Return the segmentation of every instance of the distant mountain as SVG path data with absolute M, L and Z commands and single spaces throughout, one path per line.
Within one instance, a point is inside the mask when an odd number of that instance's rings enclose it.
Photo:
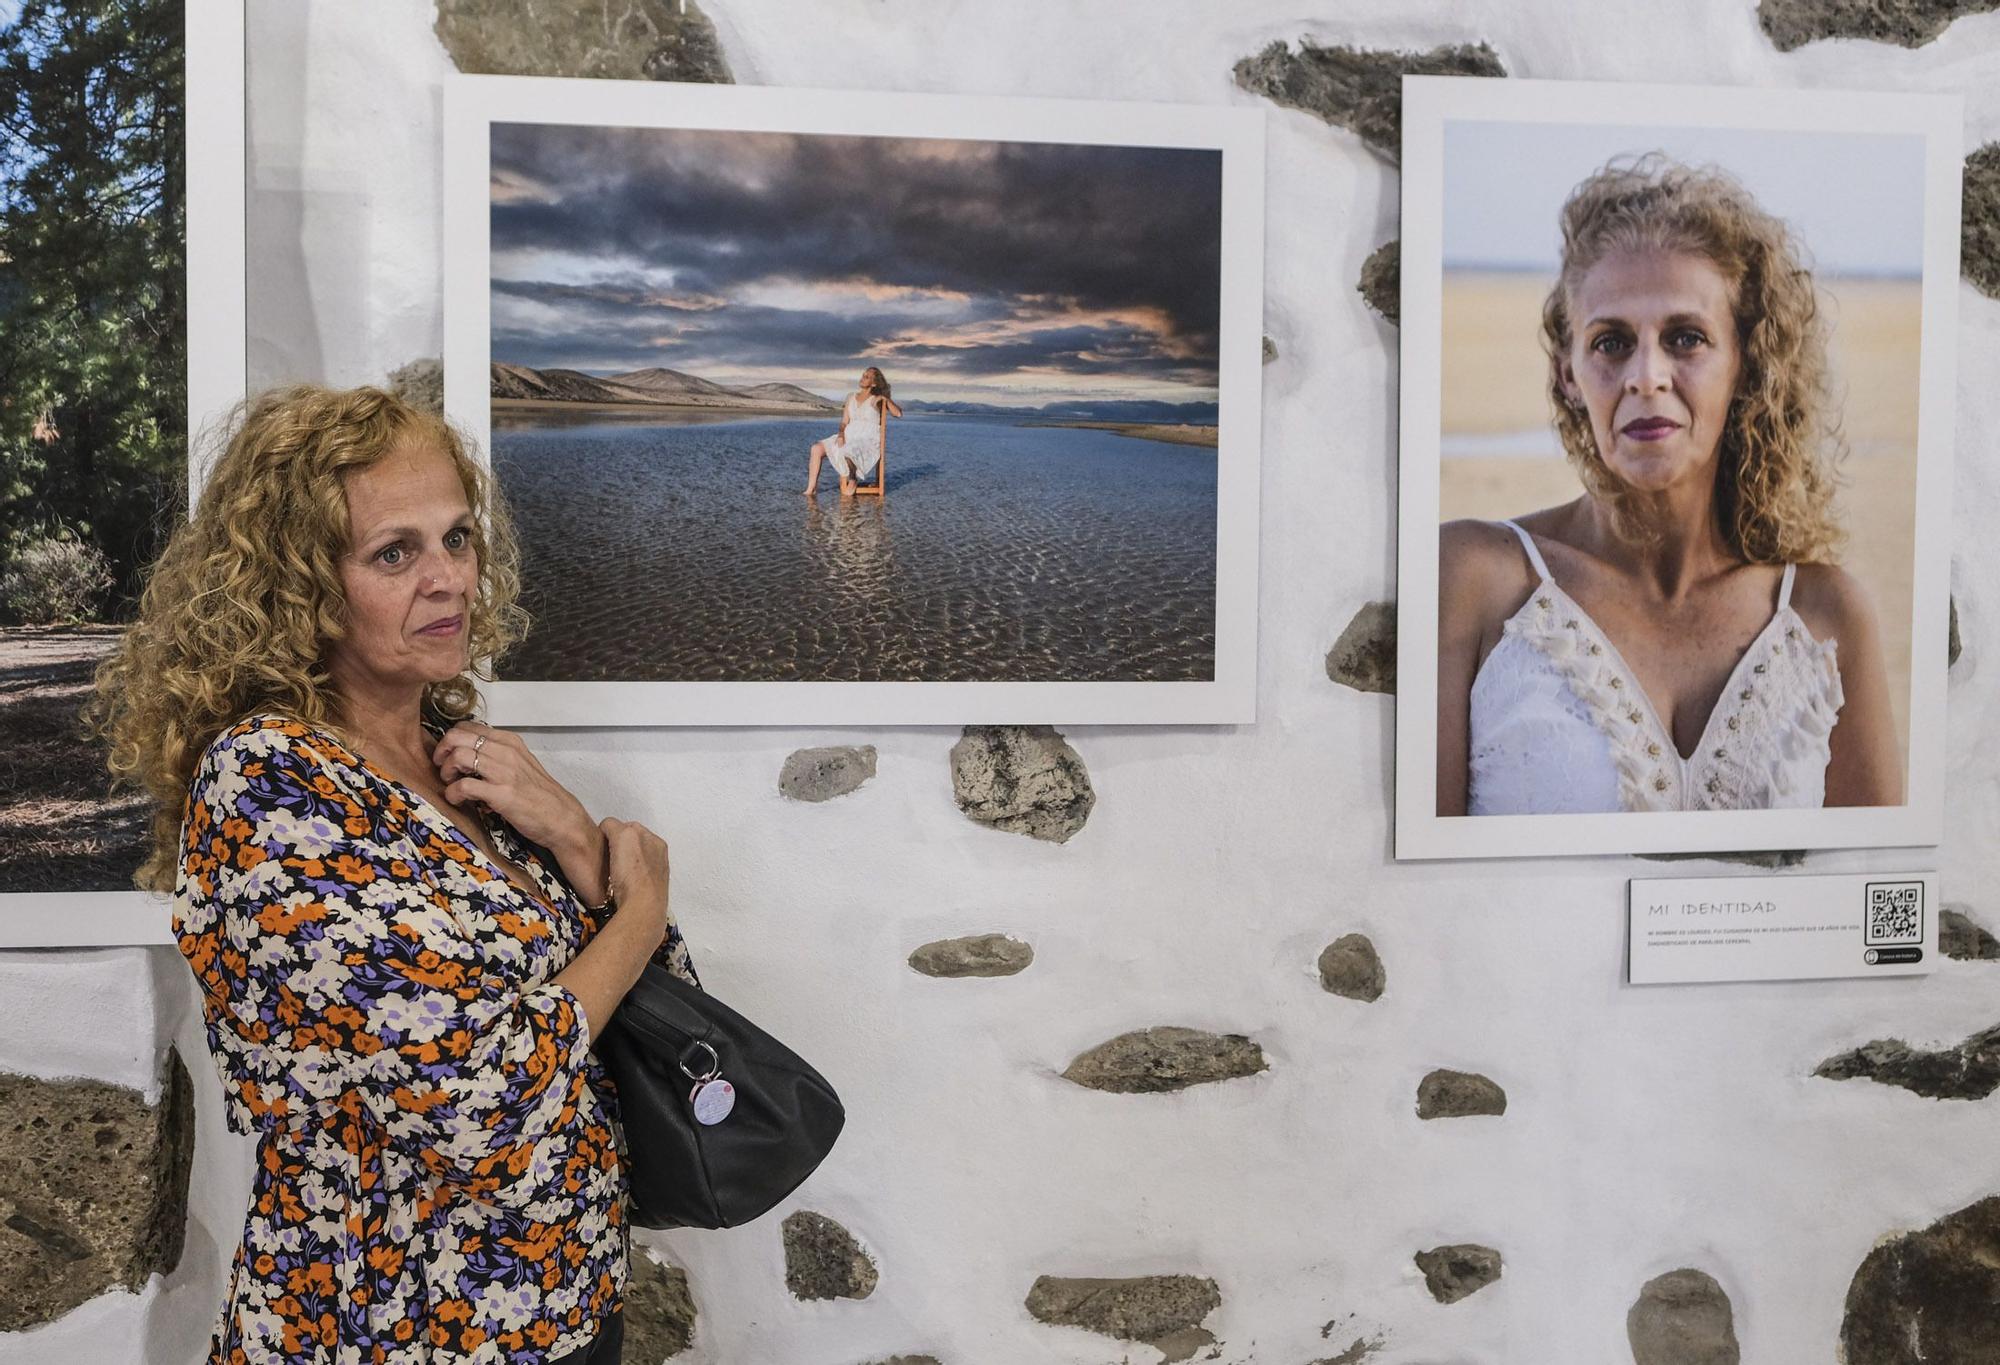
M 1072 401 L 1045 405 L 1040 411 L 1044 417 L 1075 420 L 1152 423 L 1180 423 L 1194 425 L 1212 425 L 1218 423 L 1219 405 L 1212 403 L 1174 404 L 1156 401 L 1097 402 Z
M 544 370 L 501 362 L 490 363 L 490 392 L 492 397 L 547 402 L 646 404 L 771 412 L 836 413 L 840 406 L 795 385 L 771 383 L 735 390 L 691 374 L 660 367 L 601 377 L 561 368 Z
M 500 362 L 491 363 L 491 396 L 498 398 L 551 402 L 642 404 L 779 413 L 823 414 L 840 412 L 841 405 L 795 384 L 771 382 L 734 389 L 684 372 L 657 366 L 603 377 L 563 368 L 541 370 Z M 912 400 L 902 404 L 908 412 L 1041 420 L 1216 425 L 1219 411 L 1215 403 L 1176 404 L 1157 401 L 1104 401 L 1072 400 L 1037 406 L 1011 406 L 987 403 Z
M 1040 416 L 1040 408 L 1006 407 L 992 404 L 963 402 L 933 402 L 921 400 L 910 400 L 901 403 L 907 412 L 924 412 L 955 415 L 1002 416 Z
M 1103 401 L 1073 400 L 1032 407 L 959 402 L 939 403 L 914 400 L 902 405 L 909 411 L 960 415 L 1001 416 L 1048 420 L 1057 420 L 1214 425 L 1218 420 L 1218 405 L 1211 403 L 1174 404 L 1157 401 Z
M 574 370 L 558 369 L 539 371 L 526 367 L 496 363 L 491 366 L 492 396 L 547 401 L 604 402 L 629 401 L 626 394 L 596 378 Z
M 651 368 L 605 377 L 605 382 L 646 394 L 655 401 L 729 406 L 741 393 L 696 376 L 660 367 Z
M 841 405 L 833 402 L 796 385 L 776 382 L 749 386 L 739 391 L 746 395 L 753 395 L 776 402 L 800 403 L 830 410 L 839 410 Z

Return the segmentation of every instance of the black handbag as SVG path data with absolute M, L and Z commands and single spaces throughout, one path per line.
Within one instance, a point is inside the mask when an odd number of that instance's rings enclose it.
M 800 1185 L 829 1153 L 844 1123 L 844 1109 L 829 1083 L 798 1055 L 717 999 L 650 961 L 596 1040 L 596 1053 L 615 1086 L 626 1141 L 631 1221 L 646 1228 L 739 1226 L 765 1213 Z

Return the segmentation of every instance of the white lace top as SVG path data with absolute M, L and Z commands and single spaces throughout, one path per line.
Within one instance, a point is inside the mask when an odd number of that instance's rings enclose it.
M 1501 523 L 1516 533 L 1539 580 L 1526 603 L 1504 623 L 1502 638 L 1478 669 L 1470 694 L 1468 811 L 1471 815 L 1808 808 L 1822 806 L 1831 732 L 1844 698 L 1836 661 L 1836 641 L 1817 641 L 1790 604 L 1796 566 L 1785 566 L 1775 613 L 1738 662 L 1692 754 L 1683 758 L 1636 676 L 1605 633 L 1554 580 L 1531 535 L 1511 521 Z

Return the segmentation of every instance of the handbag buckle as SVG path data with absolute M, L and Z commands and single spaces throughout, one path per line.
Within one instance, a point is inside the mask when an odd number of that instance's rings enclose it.
M 699 1084 L 712 1080 L 720 1075 L 719 1057 L 712 1046 L 705 1042 L 697 1040 L 677 1060 L 677 1064 L 685 1076 Z M 709 1064 L 707 1071 L 699 1074 L 689 1069 L 686 1056 L 695 1049 L 700 1049 L 708 1054 Z

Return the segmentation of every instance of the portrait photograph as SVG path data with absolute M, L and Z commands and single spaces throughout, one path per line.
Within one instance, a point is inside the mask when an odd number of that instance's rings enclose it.
M 1951 99 L 1844 93 L 1412 79 L 1405 85 L 1397 855 L 1416 858 L 1926 845 L 1941 833 L 1941 738 L 1946 656 L 1952 364 L 1958 221 L 1958 108 Z
M 113 785 L 106 747 L 89 716 L 96 671 L 117 653 L 152 561 L 188 508 L 190 432 L 218 419 L 243 395 L 242 5 L 225 0 L 107 5 L 88 0 L 0 5 L 0 369 L 7 379 L 0 401 L 0 776 L 0 945 L 157 941 L 166 932 L 157 901 L 133 890 L 155 812 L 142 791 Z
M 446 410 L 487 454 L 519 537 L 525 633 L 498 662 L 491 701 L 503 723 L 676 724 L 1249 721 L 1254 703 L 1262 124 L 1254 111 L 465 77 L 448 88 Z

